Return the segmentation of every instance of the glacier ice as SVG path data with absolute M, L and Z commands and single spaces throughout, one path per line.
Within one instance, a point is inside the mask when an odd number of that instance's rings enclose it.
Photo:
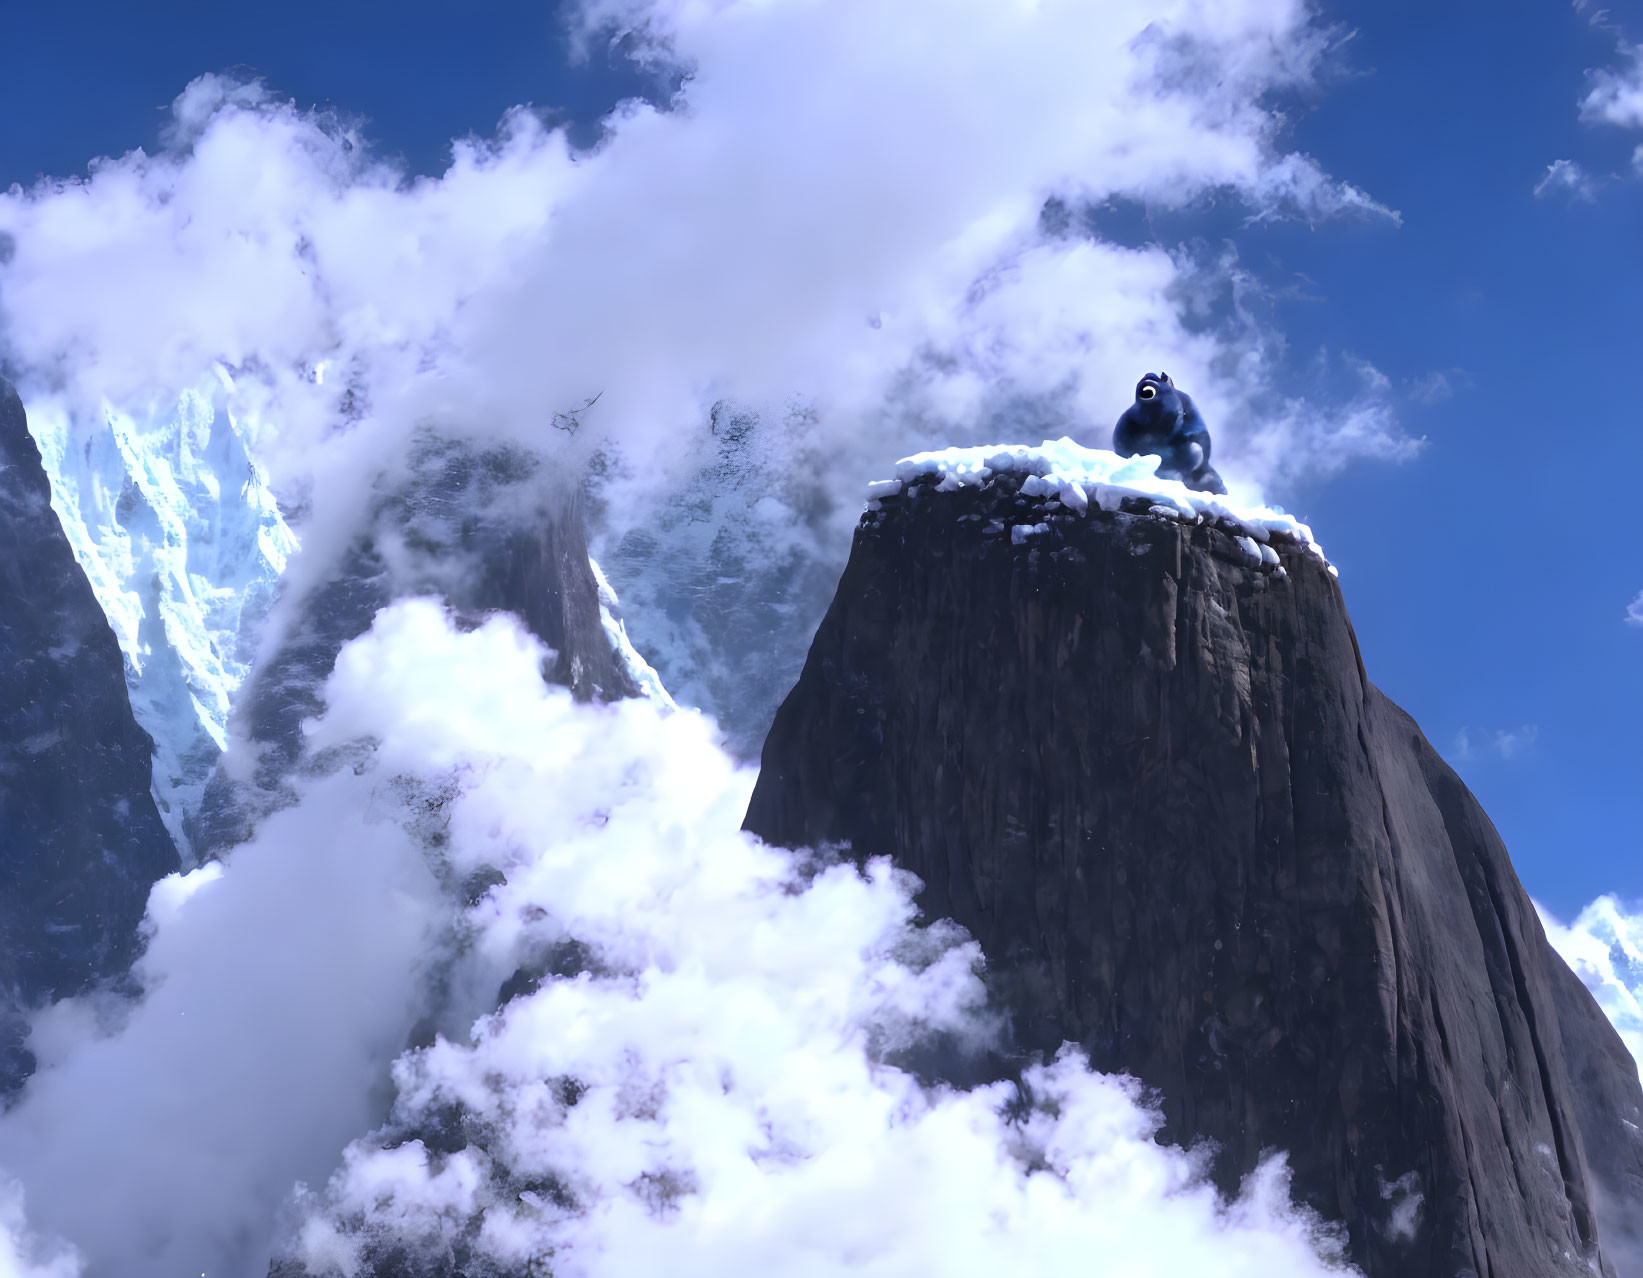
M 154 796 L 186 865 L 194 860 L 182 823 L 198 806 L 207 779 L 226 744 L 229 704 L 255 658 L 257 632 L 297 540 L 246 447 L 241 426 L 227 408 L 228 374 L 220 370 L 215 378 L 140 412 L 105 404 L 99 417 L 89 420 L 56 395 L 28 396 L 29 422 L 51 482 L 53 506 L 120 644 L 134 713 L 155 742 Z
M 234 387 L 227 369 L 202 383 L 143 409 L 104 404 L 98 414 L 74 410 L 66 397 L 48 393 L 28 396 L 29 422 L 51 482 L 54 508 L 120 644 L 134 713 L 155 742 L 152 790 L 186 866 L 200 858 L 188 829 L 227 741 L 230 706 L 256 661 L 261 627 L 298 541 L 246 444 L 249 433 L 229 406 Z M 615 594 L 595 563 L 604 631 L 641 692 L 671 706 L 663 681 L 630 641 Z

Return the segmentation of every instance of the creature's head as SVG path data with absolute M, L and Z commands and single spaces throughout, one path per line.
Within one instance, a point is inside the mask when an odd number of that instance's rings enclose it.
M 1180 396 L 1168 374 L 1161 372 L 1145 374 L 1136 387 L 1136 405 L 1144 410 L 1149 417 L 1155 414 L 1165 416 L 1173 415 L 1181 410 L 1182 405 Z

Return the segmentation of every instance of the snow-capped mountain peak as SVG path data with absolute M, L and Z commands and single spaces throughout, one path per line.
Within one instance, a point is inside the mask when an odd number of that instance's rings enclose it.
M 86 420 L 53 396 L 30 397 L 30 423 L 51 480 L 53 506 L 121 645 L 134 712 L 155 741 L 154 795 L 185 862 L 192 860 L 182 821 L 196 807 L 212 767 L 226 744 L 229 702 L 252 665 L 256 631 L 297 541 L 250 454 L 225 396 L 231 384 L 224 371 L 145 413 L 105 405 L 99 419 Z

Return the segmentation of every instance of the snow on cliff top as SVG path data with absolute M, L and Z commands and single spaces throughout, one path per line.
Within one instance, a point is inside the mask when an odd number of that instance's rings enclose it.
M 1154 473 L 1161 459 L 1149 455 L 1123 459 L 1111 451 L 1086 448 L 1067 437 L 1037 445 L 1000 445 L 949 448 L 915 454 L 896 462 L 895 477 L 868 485 L 869 502 L 900 495 L 907 484 L 924 476 L 938 476 L 938 493 L 981 486 L 994 475 L 1007 472 L 1024 475 L 1021 494 L 1055 501 L 1081 515 L 1093 504 L 1106 511 L 1115 511 L 1129 498 L 1147 499 L 1155 516 L 1191 521 L 1201 518 L 1235 524 L 1259 549 L 1278 532 L 1323 556 L 1309 526 L 1279 508 L 1234 502 L 1233 498 L 1192 490 L 1179 481 L 1160 479 Z M 1041 524 L 1012 528 L 1012 541 L 1022 542 Z

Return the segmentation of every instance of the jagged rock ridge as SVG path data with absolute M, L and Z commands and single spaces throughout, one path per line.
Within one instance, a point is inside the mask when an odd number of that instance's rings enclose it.
M 187 826 L 196 849 L 211 855 L 248 838 L 259 815 L 290 800 L 288 778 L 303 752 L 302 722 L 323 712 L 323 686 L 343 645 L 366 631 L 379 610 L 402 596 L 431 593 L 442 596 L 455 611 L 475 617 L 495 611 L 513 611 L 553 652 L 543 678 L 569 688 L 579 701 L 610 701 L 641 694 L 634 663 L 642 664 L 601 605 L 600 584 L 589 558 L 582 496 L 575 486 L 539 485 L 539 459 L 509 448 L 481 450 L 457 441 L 424 440 L 408 483 L 375 501 L 361 531 L 331 573 L 302 601 L 292 624 L 250 678 L 236 713 L 247 741 L 258 753 L 251 777 L 237 781 L 221 767 L 207 784 L 198 816 Z
M 23 1045 L 28 1007 L 75 994 L 128 968 L 139 947 L 139 928 L 151 884 L 178 867 L 178 857 L 151 795 L 152 742 L 133 718 L 119 646 L 51 505 L 49 482 L 16 391 L 0 380 L 0 838 L 0 1091 L 16 1087 L 34 1066 Z
M 1368 682 L 1337 583 L 1317 553 L 1273 534 L 1264 556 L 1234 527 L 1167 517 L 1145 500 L 1083 514 L 1021 494 L 1021 475 L 998 475 L 979 488 L 937 493 L 927 476 L 864 515 L 839 590 L 767 741 L 746 828 L 786 847 L 848 841 L 857 857 L 888 855 L 921 877 L 926 912 L 956 919 L 980 940 L 1022 1052 L 1082 1043 L 1099 1069 L 1130 1072 L 1159 1090 L 1168 1141 L 1215 1141 L 1214 1175 L 1229 1189 L 1267 1147 L 1288 1151 L 1296 1196 L 1349 1230 L 1351 1257 L 1373 1278 L 1543 1278 L 1558 1274 L 1643 1275 L 1643 1098 L 1634 1064 L 1592 998 L 1549 946 L 1489 818 L 1408 717 Z

